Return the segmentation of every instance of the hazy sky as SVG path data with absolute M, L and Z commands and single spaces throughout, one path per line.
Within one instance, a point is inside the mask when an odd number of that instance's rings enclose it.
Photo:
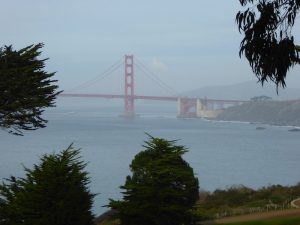
M 153 0 L 149 1 L 135 0 L 40 0 L 1 0 L 1 12 L 0 16 L 1 34 L 1 45 L 13 45 L 17 49 L 33 43 L 44 42 L 43 57 L 50 57 L 47 63 L 47 71 L 57 71 L 56 77 L 62 89 L 67 90 L 93 78 L 98 75 L 126 54 L 133 54 L 162 80 L 177 91 L 180 92 L 205 86 L 229 84 L 255 79 L 245 59 L 239 59 L 238 52 L 241 36 L 238 32 L 234 19 L 237 12 L 240 8 L 239 0 L 223 0 L 217 1 L 191 0 L 187 1 L 169 0 Z M 123 73 L 121 69 L 111 77 L 88 89 L 103 93 L 122 93 L 123 81 Z M 154 94 L 160 92 L 158 88 L 136 68 L 136 85 L 138 94 Z M 300 87 L 300 69 L 295 67 L 288 77 L 288 87 Z M 299 26 L 294 32 L 300 38 Z

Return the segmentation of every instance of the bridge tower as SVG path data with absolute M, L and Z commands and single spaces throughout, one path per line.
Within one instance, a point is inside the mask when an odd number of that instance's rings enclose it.
M 134 109 L 134 70 L 133 55 L 125 55 L 125 83 L 124 90 L 125 88 L 124 99 L 124 116 L 127 117 L 134 117 L 135 114 Z

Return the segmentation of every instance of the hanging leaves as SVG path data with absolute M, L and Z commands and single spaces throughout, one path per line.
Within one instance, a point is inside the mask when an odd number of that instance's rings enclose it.
M 239 0 L 242 6 L 246 6 L 250 4 L 248 8 L 244 11 L 239 11 L 236 16 L 236 21 L 239 31 L 245 35 L 241 42 L 239 54 L 240 56 L 244 55 L 248 61 L 254 72 L 262 84 L 266 81 L 270 80 L 276 83 L 277 87 L 280 86 L 285 87 L 285 83 L 286 75 L 289 69 L 299 62 L 299 57 L 297 49 L 294 43 L 294 38 L 291 34 L 291 30 L 295 22 L 296 16 L 299 10 L 300 4 L 300 0 Z

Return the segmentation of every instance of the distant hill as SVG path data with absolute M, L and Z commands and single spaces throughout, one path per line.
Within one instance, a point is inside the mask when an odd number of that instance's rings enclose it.
M 227 109 L 216 118 L 218 120 L 235 121 L 257 122 L 276 125 L 300 126 L 300 100 L 296 101 L 252 101 L 239 106 L 231 107 Z
M 275 85 L 271 83 L 267 83 L 263 86 L 255 81 L 249 81 L 245 82 L 231 85 L 205 87 L 185 92 L 181 95 L 187 96 L 191 96 L 204 98 L 205 97 L 210 98 L 225 99 L 248 100 L 255 96 L 259 96 L 263 95 L 268 96 L 275 100 L 300 99 L 300 88 L 291 88 L 287 87 L 284 89 L 279 89 L 279 93 L 277 96 Z

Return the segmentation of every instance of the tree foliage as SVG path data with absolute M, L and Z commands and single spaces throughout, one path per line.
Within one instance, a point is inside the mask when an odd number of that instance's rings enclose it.
M 0 187 L 0 225 L 93 225 L 93 217 L 91 213 L 91 208 L 94 195 L 89 192 L 87 185 L 90 183 L 87 172 L 83 171 L 86 165 L 81 159 L 80 161 L 79 150 L 75 150 L 70 146 L 59 154 L 44 155 L 40 160 L 40 163 L 32 169 L 25 168 L 26 175 L 25 178 L 18 178 L 12 177 L 6 180 Z
M 120 187 L 123 189 L 123 200 L 117 201 L 111 200 L 109 205 L 112 209 L 116 209 L 118 212 L 117 216 L 120 220 L 122 225 L 173 225 L 194 224 L 194 219 L 192 209 L 199 196 L 199 187 L 197 178 L 194 175 L 193 170 L 186 161 L 182 159 L 182 156 L 187 150 L 182 146 L 175 145 L 175 141 L 168 141 L 164 139 L 150 137 L 150 140 L 145 142 L 144 146 L 145 150 L 137 154 L 131 163 L 130 168 L 132 172 L 132 176 L 127 176 L 125 185 Z
M 240 32 L 243 32 L 244 36 L 241 42 L 239 55 L 245 55 L 252 69 L 262 84 L 266 81 L 270 80 L 276 83 L 277 87 L 280 86 L 285 87 L 285 83 L 286 75 L 289 69 L 299 62 L 299 46 L 294 45 L 294 38 L 291 31 L 295 23 L 296 17 L 299 11 L 300 5 L 300 0 L 239 0 L 242 6 L 246 7 L 247 9 L 243 11 L 239 11 L 236 16 L 236 20 Z
M 44 70 L 46 59 L 37 59 L 41 54 L 40 50 L 44 45 L 40 43 L 35 45 L 31 45 L 19 50 L 13 50 L 12 46 L 5 46 L 0 49 L 0 127 L 7 129 L 12 133 L 22 135 L 22 130 L 33 130 L 44 127 L 47 121 L 41 117 L 45 107 L 49 107 L 54 106 L 55 97 L 60 93 L 55 90 L 59 87 L 53 84 L 57 81 L 50 78 L 56 73 L 49 73 Z

